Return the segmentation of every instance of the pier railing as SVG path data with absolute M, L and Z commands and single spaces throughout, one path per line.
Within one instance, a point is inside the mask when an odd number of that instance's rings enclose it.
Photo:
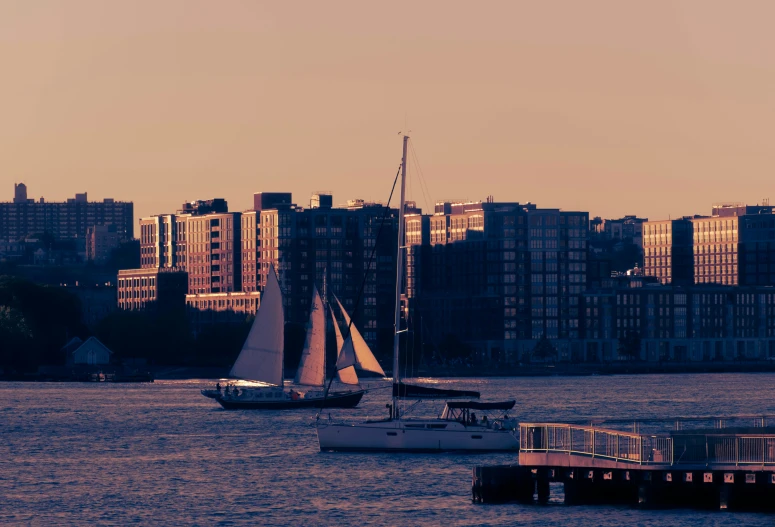
M 775 435 L 756 434 L 706 433 L 644 434 L 595 427 L 553 423 L 521 423 L 520 428 L 520 448 L 521 452 L 552 453 L 603 459 L 623 463 L 629 463 L 641 465 L 752 465 L 775 465 Z

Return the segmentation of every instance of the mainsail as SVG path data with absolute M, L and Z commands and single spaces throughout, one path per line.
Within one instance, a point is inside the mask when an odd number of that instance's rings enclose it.
M 324 386 L 325 382 L 325 312 L 323 303 L 316 287 L 314 288 L 308 328 L 299 366 L 295 379 L 296 384 L 315 386 Z
M 372 372 L 384 376 L 385 374 L 379 363 L 376 359 L 355 325 L 350 323 L 350 318 L 338 298 L 334 294 L 334 297 L 341 311 L 346 324 L 349 326 L 350 330 L 348 337 L 343 346 L 340 355 L 340 360 L 345 353 L 350 353 L 348 346 L 348 340 L 354 355 L 354 360 L 353 364 L 359 369 Z M 343 365 L 349 362 L 349 359 L 341 361 Z M 341 367 L 339 359 L 337 362 L 337 368 Z
M 340 383 L 354 385 L 358 385 L 359 381 L 357 374 L 353 365 L 349 365 L 341 369 L 337 369 L 337 379 Z M 336 339 L 336 348 L 338 353 L 343 350 L 344 341 L 335 316 L 333 310 L 329 307 L 330 312 L 333 322 Z M 352 364 L 355 363 L 354 359 Z
M 273 266 L 270 266 L 266 286 L 262 295 L 258 312 L 242 349 L 230 372 L 230 376 L 245 379 L 259 381 L 275 385 L 282 386 L 283 380 L 284 317 L 283 310 L 282 293 Z

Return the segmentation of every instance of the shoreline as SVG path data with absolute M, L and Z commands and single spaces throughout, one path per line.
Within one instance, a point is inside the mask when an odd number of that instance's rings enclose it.
M 464 378 L 509 377 L 537 377 L 560 376 L 565 377 L 611 375 L 687 374 L 709 373 L 713 374 L 728 373 L 775 373 L 775 361 L 741 361 L 729 363 L 724 362 L 712 363 L 643 363 L 631 362 L 600 364 L 573 364 L 569 363 L 525 366 L 513 365 L 463 367 L 445 367 L 423 368 L 410 372 L 412 378 Z M 112 380 L 105 382 L 152 382 L 156 380 L 190 380 L 201 379 L 205 380 L 224 379 L 228 377 L 229 367 L 192 367 L 181 366 L 148 368 L 152 380 L 138 381 Z M 95 382 L 72 377 L 58 376 L 42 373 L 17 375 L 0 375 L 0 382 Z M 292 380 L 294 372 L 289 369 L 284 377 Z

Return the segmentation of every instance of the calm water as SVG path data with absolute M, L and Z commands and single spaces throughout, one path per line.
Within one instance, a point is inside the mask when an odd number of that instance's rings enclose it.
M 0 523 L 27 525 L 354 525 L 678 525 L 773 525 L 775 516 L 683 510 L 645 511 L 624 507 L 566 507 L 556 501 L 546 506 L 474 506 L 470 500 L 471 466 L 514 462 L 515 455 L 419 455 L 318 453 L 313 411 L 274 412 L 248 411 L 227 412 L 198 393 L 207 381 L 162 381 L 149 385 L 0 383 Z M 604 415 L 617 418 L 775 412 L 775 374 L 732 374 L 728 375 L 678 375 L 476 379 L 443 380 L 442 386 L 479 389 L 490 399 L 516 398 L 519 418 L 527 420 L 559 420 Z M 368 393 L 358 410 L 332 410 L 331 414 L 353 420 L 385 415 L 386 390 Z

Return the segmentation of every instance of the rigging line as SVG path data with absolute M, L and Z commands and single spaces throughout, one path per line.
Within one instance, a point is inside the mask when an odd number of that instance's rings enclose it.
M 388 200 L 385 207 L 377 234 L 368 262 L 367 268 L 364 273 L 356 298 L 349 324 L 347 326 L 347 337 L 343 337 L 343 341 L 350 337 L 351 333 L 351 329 L 355 314 L 362 298 L 368 272 L 372 269 L 372 265 L 383 229 L 386 219 L 390 212 L 390 203 L 395 190 L 396 185 L 400 175 L 403 163 L 400 163 L 394 180 Z M 324 399 L 320 409 L 325 408 L 325 402 L 332 383 L 334 378 L 333 374 L 324 392 Z M 376 264 L 373 269 L 376 271 Z
M 412 178 L 408 176 L 407 181 L 407 187 L 408 194 L 410 197 L 410 199 L 414 199 L 413 194 Z
M 426 207 L 431 207 L 433 204 L 427 182 L 419 162 L 419 159 L 416 153 L 416 150 L 413 146 L 413 141 L 409 140 L 410 148 L 413 159 L 416 166 L 420 181 L 420 183 L 423 195 L 426 202 Z
M 413 155 L 415 160 L 415 164 L 416 164 L 418 168 L 418 172 L 420 176 L 420 181 L 427 204 L 428 202 L 428 208 L 433 207 L 433 202 L 430 190 L 428 184 L 427 179 L 425 177 L 419 162 L 419 159 L 416 153 L 416 150 L 412 150 Z
M 414 165 L 417 170 L 418 185 L 419 189 L 420 197 L 426 202 L 424 205 L 427 211 L 427 198 L 420 179 L 419 172 L 419 167 L 415 160 Z M 407 179 L 410 190 L 412 189 L 412 183 L 415 178 L 411 175 Z M 413 148 L 410 140 L 410 153 L 412 152 Z M 417 201 L 419 201 L 419 198 L 412 196 Z M 409 159 L 412 159 L 411 155 Z
M 412 377 L 414 377 L 414 354 L 415 350 L 414 335 L 414 331 L 411 332 L 411 341 L 410 338 L 410 334 L 408 330 L 409 324 L 407 320 L 407 332 L 405 337 L 407 344 L 407 348 L 409 348 L 408 367 L 410 371 Z

